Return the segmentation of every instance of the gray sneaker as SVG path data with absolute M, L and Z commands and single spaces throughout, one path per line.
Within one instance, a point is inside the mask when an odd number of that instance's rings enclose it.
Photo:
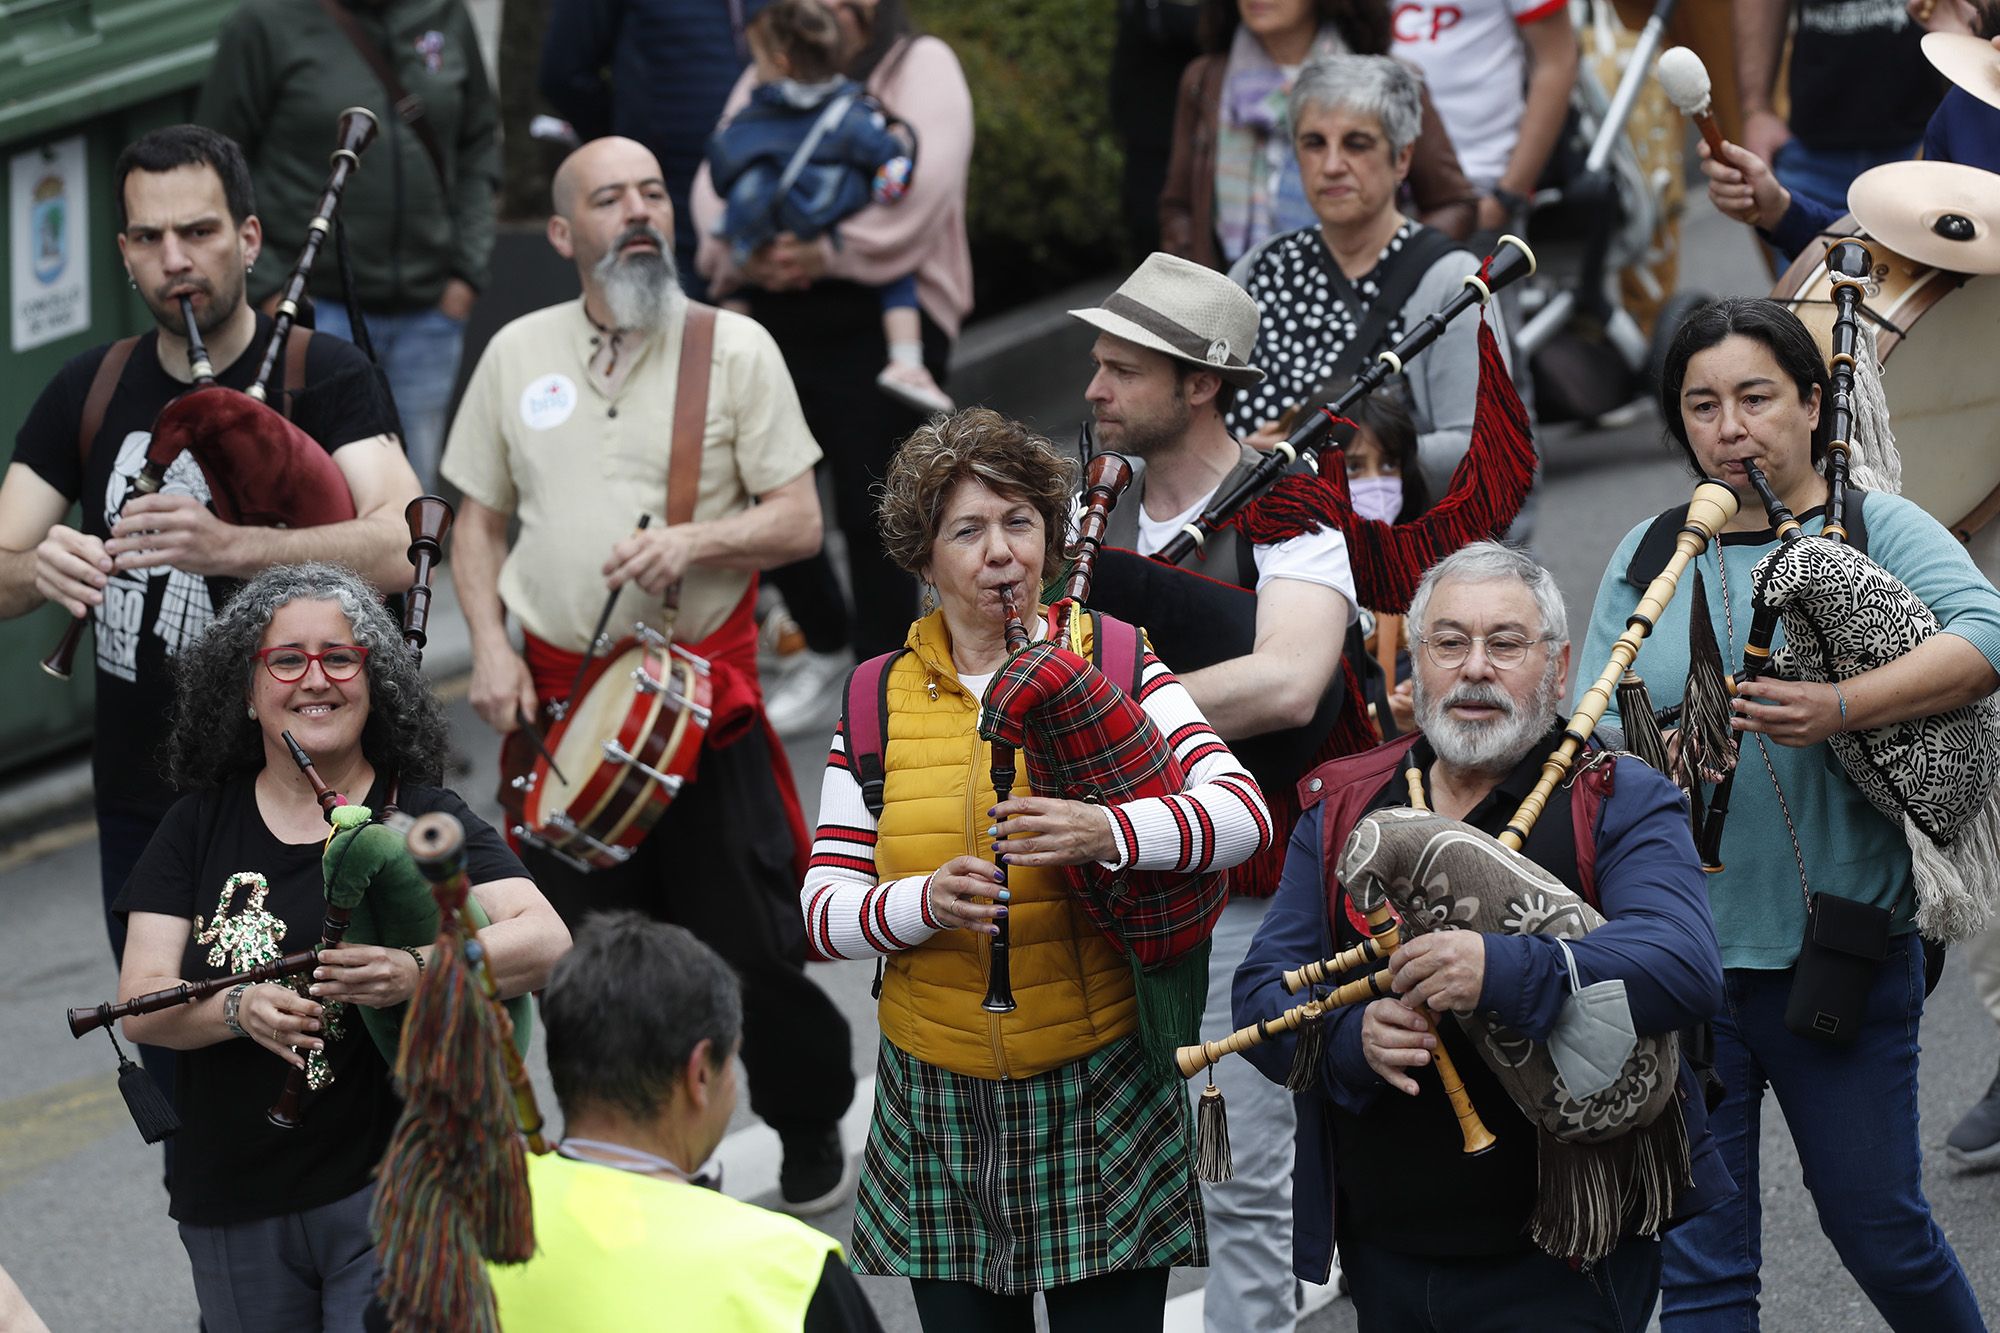
M 1947 1137 L 1946 1149 L 1949 1159 L 1962 1166 L 1975 1169 L 2000 1168 L 2000 1074 L 1996 1076 L 1983 1097 L 1972 1106 Z
M 820 653 L 807 650 L 793 655 L 780 676 L 772 682 L 765 696 L 765 712 L 774 730 L 782 737 L 797 738 L 817 733 L 823 738 L 830 738 L 839 715 L 842 688 L 854 664 L 850 652 Z

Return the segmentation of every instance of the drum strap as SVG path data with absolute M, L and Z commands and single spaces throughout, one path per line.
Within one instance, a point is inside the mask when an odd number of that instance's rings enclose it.
M 687 305 L 677 377 L 665 516 L 668 525 L 690 522 L 698 499 L 717 310 L 712 306 L 690 301 Z

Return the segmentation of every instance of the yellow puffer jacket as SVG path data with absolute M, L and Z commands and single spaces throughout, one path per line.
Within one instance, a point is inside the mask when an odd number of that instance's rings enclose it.
M 1089 922 L 1052 868 L 1009 868 L 1010 976 L 1018 1009 L 1003 1015 L 988 1014 L 979 1005 L 987 990 L 990 937 L 960 929 L 942 931 L 917 948 L 888 956 L 878 1018 L 885 1037 L 912 1056 L 957 1073 L 991 1079 L 1018 1078 L 1044 1072 L 1084 1056 L 1137 1029 L 1136 1004 L 1128 962 Z M 880 881 L 926 875 L 961 853 L 992 857 L 988 812 L 996 800 L 990 777 L 990 748 L 976 733 L 978 701 L 959 684 L 941 611 L 913 625 L 906 653 L 893 664 L 887 677 L 884 805 L 878 825 L 876 864 Z M 1024 764 L 1017 763 L 1016 796 L 1027 795 Z

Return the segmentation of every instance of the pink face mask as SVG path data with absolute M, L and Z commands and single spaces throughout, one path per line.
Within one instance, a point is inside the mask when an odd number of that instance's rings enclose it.
M 1396 476 L 1350 477 L 1348 485 L 1355 512 L 1362 518 L 1394 523 L 1402 507 L 1403 491 L 1401 478 Z

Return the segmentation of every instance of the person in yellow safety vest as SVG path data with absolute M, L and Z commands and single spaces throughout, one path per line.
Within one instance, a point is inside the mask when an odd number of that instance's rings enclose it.
M 879 1333 L 880 1326 L 834 1239 L 802 1222 L 722 1195 L 718 1173 L 703 1170 L 727 1130 L 736 1103 L 742 1008 L 738 979 L 720 957 L 686 930 L 624 910 L 589 917 L 543 994 L 549 1064 L 566 1131 L 555 1153 L 529 1158 L 537 1251 L 526 1264 L 488 1266 L 504 1333 L 559 1333 L 655 1327 L 735 1333 Z

